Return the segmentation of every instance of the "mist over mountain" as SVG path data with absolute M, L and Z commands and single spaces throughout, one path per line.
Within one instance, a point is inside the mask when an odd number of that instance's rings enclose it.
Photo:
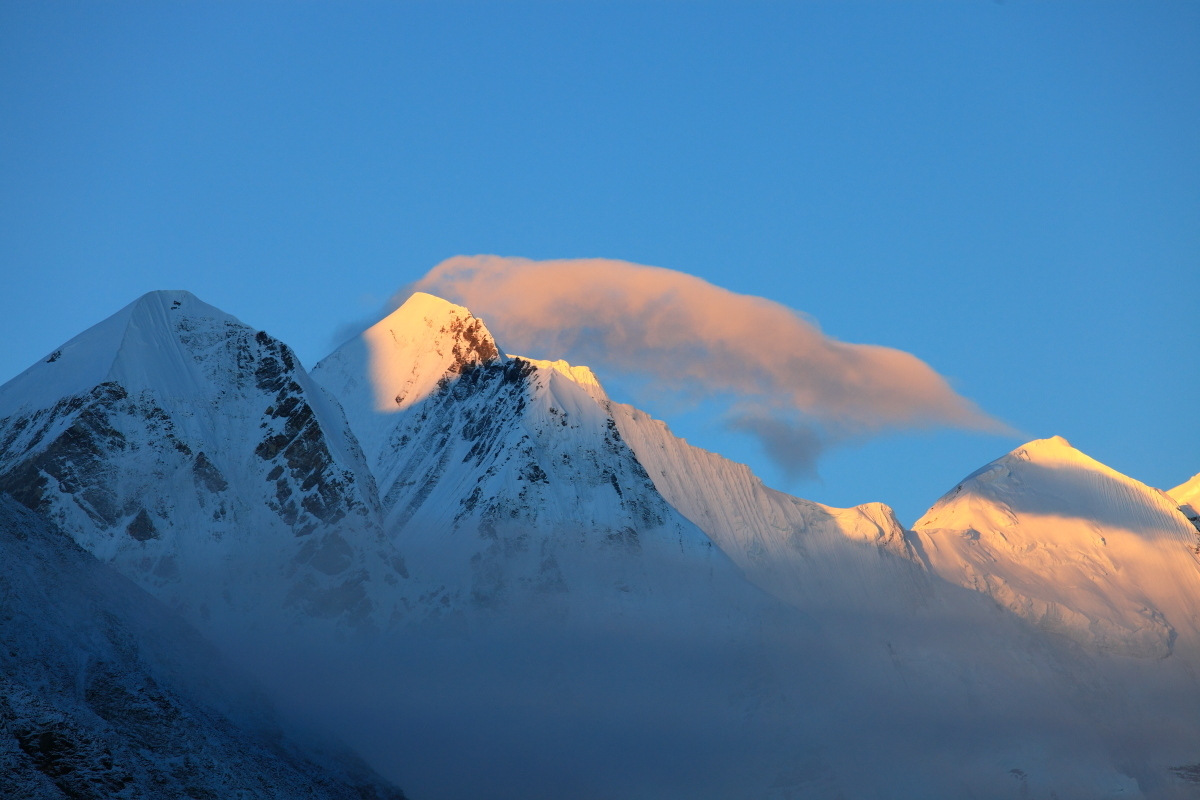
M 289 739 L 262 689 L 238 673 L 184 620 L 8 496 L 0 496 L 0 751 L 0 795 L 15 798 L 157 798 L 237 797 L 402 800 L 403 796 L 339 744 L 303 745 Z
M 0 489 L 30 511 L 6 511 L 12 519 L 50 521 L 99 562 L 163 602 L 260 681 L 290 716 L 339 737 L 412 797 L 828 798 L 961 797 L 1195 797 L 1200 787 L 1200 561 L 1192 482 L 1164 494 L 1095 462 L 1060 439 L 1033 441 L 963 479 L 908 531 L 882 502 L 836 509 L 767 488 L 748 468 L 675 438 L 666 424 L 610 398 L 588 368 L 510 354 L 471 310 L 421 291 L 307 371 L 286 345 L 183 292 L 154 292 L 76 337 L 0 388 Z M 29 681 L 6 691 L 6 703 L 53 704 L 64 689 Z M 65 618 L 28 614 L 21 640 L 62 635 Z M 50 570 L 21 572 L 35 591 L 5 576 L 6 597 L 49 591 Z M 137 658 L 112 661 L 120 681 L 141 681 Z M 135 746 L 134 732 L 106 730 L 110 748 Z M 197 774 L 215 771 L 224 751 L 209 751 Z M 75 592 L 86 579 L 64 570 L 58 579 Z M 137 628 L 127 638 L 140 648 L 154 636 Z M 37 562 L 18 547 L 9 564 Z

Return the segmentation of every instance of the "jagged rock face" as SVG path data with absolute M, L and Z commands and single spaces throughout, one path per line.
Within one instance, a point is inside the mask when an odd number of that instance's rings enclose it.
M 379 508 L 371 475 L 337 405 L 312 384 L 289 347 L 180 291 L 150 294 L 70 342 L 0 390 L 0 488 L 56 522 L 86 548 L 199 621 L 215 616 L 239 617 L 252 607 L 276 609 L 285 604 L 300 616 L 340 620 L 359 626 L 371 624 L 377 603 L 368 594 L 371 573 L 392 573 L 387 543 L 379 534 Z
M 602 390 L 575 382 L 568 366 L 495 355 L 500 350 L 465 318 L 465 309 L 420 294 L 384 321 L 316 366 L 312 376 L 334 394 L 346 409 L 377 478 L 385 529 L 404 556 L 408 575 L 405 596 L 408 615 L 415 619 L 528 606 L 563 614 L 584 595 L 590 608 L 647 599 L 658 583 L 719 575 L 733 587 L 744 583 L 717 547 L 663 499 L 593 392 Z M 404 400 L 381 405 L 375 400 L 392 395 L 401 380 Z M 468 364 L 451 353 L 476 353 Z
M 0 494 L 0 796 L 17 798 L 217 798 L 247 796 L 266 798 L 400 798 L 404 797 L 350 755 L 307 751 L 286 739 L 257 690 L 230 672 L 207 643 L 179 617 L 12 500 Z
M 1094 651 L 1145 658 L 1164 658 L 1182 646 L 1192 659 L 1197 655 L 1200 612 L 1200 561 L 1196 554 L 1197 532 L 1170 497 L 1087 457 L 1059 437 L 1031 442 L 971 474 L 933 506 L 914 526 L 934 571 L 945 579 L 990 595 L 997 603 L 1047 631 L 1065 636 Z

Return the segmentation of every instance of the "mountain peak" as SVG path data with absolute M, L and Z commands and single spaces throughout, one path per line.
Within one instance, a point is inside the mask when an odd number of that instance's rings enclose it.
M 1061 436 L 1056 435 L 1047 438 L 1031 440 L 1013 451 L 1012 455 L 1022 451 L 1031 456 L 1036 455 L 1044 457 L 1060 459 L 1065 458 L 1075 458 L 1081 456 L 1085 457 L 1083 453 L 1074 447 L 1068 440 Z
M 1007 455 L 971 474 L 964 482 L 974 479 L 1000 466 L 1011 467 L 1020 462 L 1028 462 L 1048 469 L 1071 470 L 1083 473 L 1101 474 L 1120 482 L 1132 482 L 1142 486 L 1140 482 L 1134 480 L 1071 445 L 1064 437 L 1056 435 L 1048 438 L 1032 440 L 1008 453 Z
M 1075 449 L 1070 443 L 1070 442 L 1060 435 L 1055 435 L 1046 439 L 1034 440 L 1034 442 L 1048 446 L 1052 446 L 1058 448 L 1062 448 L 1074 450 Z
M 418 312 L 431 315 L 456 313 L 470 315 L 469 310 L 462 306 L 440 297 L 424 292 L 417 291 L 412 294 L 403 304 L 390 314 L 385 319 L 395 316 L 403 311 L 409 314 Z
M 162 290 L 146 293 L 112 315 L 82 332 L 51 352 L 0 388 L 0 419 L 23 407 L 36 408 L 49 406 L 61 398 L 88 391 L 95 386 L 110 380 L 138 383 L 147 369 L 173 361 L 189 362 L 190 357 L 181 360 L 177 352 L 181 337 L 194 338 L 198 320 L 207 320 L 202 325 L 242 324 L 235 318 L 184 290 Z M 187 369 L 174 369 L 179 374 Z
M 343 344 L 313 367 L 311 374 L 316 381 L 340 401 L 369 458 L 375 458 L 385 432 L 395 424 L 394 414 L 406 410 L 437 391 L 444 381 L 464 373 L 477 366 L 507 361 L 486 326 L 467 309 L 430 294 L 417 292 L 392 313 Z
M 1178 504 L 1187 516 L 1195 522 L 1197 510 L 1200 510 L 1200 473 L 1198 473 L 1189 480 L 1167 492 L 1170 498 Z
M 365 378 L 371 385 L 375 412 L 390 413 L 404 409 L 430 394 L 445 376 L 459 374 L 473 367 L 504 360 L 494 338 L 481 320 L 473 316 L 468 309 L 427 293 L 415 292 L 404 304 L 317 364 L 313 371 L 314 377 L 338 394 L 335 383 L 356 383 Z
M 1196 532 L 1167 496 L 1085 455 L 1059 436 L 1027 443 L 969 475 L 912 526 L 935 572 L 951 582 L 982 591 L 1039 627 L 1065 636 L 1090 649 L 1140 657 L 1162 658 L 1171 653 L 1177 633 L 1195 634 L 1197 576 L 1192 553 Z
M 394 312 L 364 333 L 370 340 L 391 340 L 396 343 L 401 337 L 419 338 L 433 347 L 434 351 L 450 358 L 445 371 L 456 374 L 473 366 L 501 360 L 501 353 L 493 336 L 481 320 L 473 316 L 468 309 L 439 297 L 422 292 L 416 292 Z

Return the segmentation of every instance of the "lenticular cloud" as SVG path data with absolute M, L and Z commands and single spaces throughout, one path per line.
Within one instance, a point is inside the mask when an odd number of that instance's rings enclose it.
M 813 322 L 773 300 L 731 292 L 693 276 L 672 270 L 607 259 L 534 260 L 491 256 L 458 256 L 442 262 L 409 289 L 430 292 L 467 306 L 514 352 L 563 357 L 600 368 L 651 377 L 665 390 L 727 397 L 732 401 L 731 426 L 758 435 L 772 429 L 765 417 L 795 427 L 798 419 L 821 430 L 825 440 L 875 433 L 885 429 L 942 426 L 999 432 L 1007 428 L 956 393 L 931 367 L 909 353 L 887 347 L 844 343 L 824 335 Z M 749 417 L 737 410 L 750 403 L 757 410 Z

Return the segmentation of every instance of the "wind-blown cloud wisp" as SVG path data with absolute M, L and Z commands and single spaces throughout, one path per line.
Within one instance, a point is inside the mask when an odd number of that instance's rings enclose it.
M 816 323 L 770 299 L 734 293 L 682 272 L 609 259 L 534 260 L 483 255 L 454 257 L 441 263 L 395 299 L 400 303 L 413 291 L 424 291 L 463 304 L 481 318 L 510 352 L 565 358 L 599 368 L 652 378 L 659 388 L 683 394 L 724 397 L 730 402 L 729 427 L 756 435 L 772 458 L 793 476 L 809 473 L 822 447 L 829 442 L 901 428 L 944 426 L 999 433 L 1009 429 L 957 393 L 930 366 L 909 353 L 887 347 L 845 343 L 823 335 Z

